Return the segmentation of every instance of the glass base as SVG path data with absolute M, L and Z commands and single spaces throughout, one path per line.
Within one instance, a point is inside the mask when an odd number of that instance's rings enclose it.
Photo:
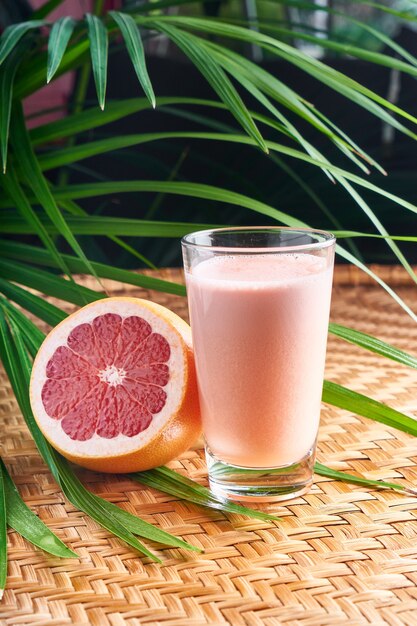
M 216 458 L 207 445 L 205 449 L 210 488 L 217 497 L 223 499 L 258 502 L 271 502 L 288 500 L 304 494 L 310 489 L 312 482 L 316 447 L 315 444 L 305 457 L 299 461 L 290 465 L 271 468 L 247 468 L 229 464 Z

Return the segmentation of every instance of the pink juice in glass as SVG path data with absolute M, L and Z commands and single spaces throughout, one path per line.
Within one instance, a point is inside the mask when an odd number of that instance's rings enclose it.
M 333 264 L 328 255 L 318 256 L 307 252 L 271 254 L 236 254 L 232 252 L 203 260 L 188 269 L 186 279 L 204 432 L 208 449 L 213 456 L 233 466 L 249 468 L 275 468 L 288 465 L 304 458 L 314 449 L 318 429 L 332 281 Z

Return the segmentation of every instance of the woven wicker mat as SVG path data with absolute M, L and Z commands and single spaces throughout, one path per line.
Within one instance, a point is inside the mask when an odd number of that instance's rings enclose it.
M 417 625 L 417 498 L 380 490 L 370 490 L 317 476 L 309 494 L 282 505 L 267 507 L 283 519 L 279 522 L 260 522 L 241 516 L 209 511 L 133 483 L 127 476 L 109 476 L 80 471 L 83 481 L 94 492 L 153 523 L 204 548 L 203 554 L 151 545 L 163 560 L 162 566 L 143 559 L 66 502 L 34 447 L 3 373 L 0 383 L 0 409 L 2 454 L 25 500 L 43 521 L 80 555 L 78 560 L 52 559 L 9 530 L 9 567 L 7 588 L 0 609 L 1 625 L 20 625 L 135 626 L 142 624 L 169 626 L 200 626 L 207 624 L 313 626 Z M 337 469 L 359 472 L 370 478 L 417 484 L 417 439 L 345 411 L 324 406 L 319 447 L 319 460 Z M 417 416 L 417 372 L 330 337 L 326 377 Z M 417 355 L 417 335 L 414 322 L 380 289 L 362 283 L 358 272 L 339 267 L 336 273 L 332 320 L 369 332 Z M 108 281 L 106 287 L 113 296 L 128 293 L 152 298 L 186 316 L 186 299 L 142 291 Z M 205 484 L 207 471 L 198 446 L 170 465 Z M 417 309 L 417 290 L 405 281 L 398 291 L 410 305 Z M 181 280 L 178 270 L 159 272 L 166 279 Z M 401 277 L 397 270 L 384 270 L 390 279 Z M 91 280 L 82 279 L 89 287 L 95 287 Z

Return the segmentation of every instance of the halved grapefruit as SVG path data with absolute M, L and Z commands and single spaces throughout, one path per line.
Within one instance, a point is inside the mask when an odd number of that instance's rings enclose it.
M 43 343 L 34 362 L 30 387 L 30 396 L 33 413 L 41 430 L 52 446 L 68 459 L 86 468 L 110 473 L 140 471 L 163 465 L 189 448 L 201 431 L 197 386 L 189 326 L 178 316 L 163 306 L 141 299 L 117 297 L 97 301 L 82 308 L 64 320 L 52 330 Z

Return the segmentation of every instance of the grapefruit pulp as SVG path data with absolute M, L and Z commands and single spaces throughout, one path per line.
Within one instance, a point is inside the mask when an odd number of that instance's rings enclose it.
M 189 448 L 201 431 L 197 386 L 189 326 L 180 317 L 160 305 L 142 299 L 118 297 L 100 300 L 87 305 L 68 317 L 51 331 L 41 346 L 33 365 L 30 388 L 30 396 L 33 413 L 39 427 L 52 446 L 68 459 L 86 468 L 110 473 L 142 471 L 165 464 Z

